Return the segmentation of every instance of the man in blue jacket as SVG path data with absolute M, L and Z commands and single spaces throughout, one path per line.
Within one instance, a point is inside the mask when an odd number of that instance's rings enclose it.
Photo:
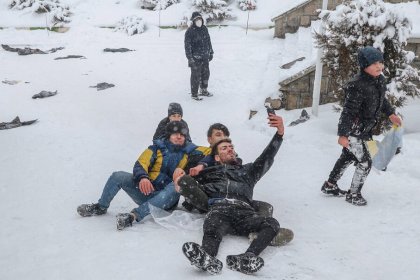
M 203 18 L 199 12 L 193 12 L 191 19 L 192 24 L 185 33 L 184 46 L 186 56 L 188 60 L 188 65 L 191 69 L 191 76 L 190 81 L 192 98 L 196 100 L 202 100 L 202 98 L 198 96 L 198 89 L 201 88 L 200 96 L 211 96 L 207 89 L 210 75 L 209 63 L 213 58 L 214 53 L 212 47 L 210 36 L 207 28 L 204 24 Z
M 135 163 L 132 173 L 121 171 L 112 174 L 105 185 L 101 196 L 97 203 L 91 204 L 82 204 L 77 208 L 77 212 L 83 217 L 105 214 L 111 202 L 120 189 L 123 189 L 133 200 L 139 206 L 131 211 L 131 213 L 121 213 L 117 215 L 117 229 L 121 230 L 128 226 L 131 226 L 134 220 L 138 222 L 150 214 L 149 204 L 165 210 L 171 209 L 178 204 L 179 195 L 175 190 L 172 178 L 174 170 L 178 167 L 184 168 L 188 160 L 188 153 L 193 152 L 197 146 L 184 140 L 188 134 L 188 128 L 181 122 L 175 121 L 169 123 L 166 127 L 166 139 L 157 140 L 143 152 Z

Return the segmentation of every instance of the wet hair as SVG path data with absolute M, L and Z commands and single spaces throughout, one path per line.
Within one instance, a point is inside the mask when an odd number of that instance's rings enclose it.
M 225 138 L 223 139 L 222 139 L 215 143 L 212 148 L 211 154 L 214 156 L 214 155 L 218 155 L 219 154 L 218 151 L 218 146 L 222 143 L 232 143 L 232 140 L 229 138 Z
M 224 125 L 220 123 L 213 123 L 209 128 L 207 133 L 207 137 L 211 137 L 212 135 L 213 130 L 219 130 L 223 131 L 224 135 L 227 137 L 231 136 L 230 135 L 230 133 L 227 127 Z

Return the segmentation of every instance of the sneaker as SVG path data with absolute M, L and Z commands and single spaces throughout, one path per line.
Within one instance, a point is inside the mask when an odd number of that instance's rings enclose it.
M 211 274 L 217 274 L 221 272 L 223 265 L 221 261 L 205 252 L 201 246 L 196 243 L 192 242 L 188 242 L 183 244 L 182 249 L 185 256 L 189 259 L 190 263 L 198 268 Z
M 93 204 L 83 204 L 79 206 L 78 206 L 77 210 L 78 214 L 82 216 L 83 217 L 87 217 L 95 215 L 102 215 L 107 213 L 107 208 L 104 208 L 102 207 L 97 203 Z
M 202 101 L 200 100 L 204 99 L 198 96 L 192 95 L 191 98 L 197 101 Z
M 336 196 L 342 196 L 346 194 L 346 191 L 340 189 L 337 185 L 338 184 L 333 184 L 332 186 L 326 181 L 325 181 L 321 188 L 321 191 L 326 194 Z
M 278 233 L 273 239 L 270 243 L 269 246 L 274 246 L 276 247 L 283 246 L 289 243 L 293 240 L 294 236 L 294 234 L 292 230 L 285 228 L 280 228 L 280 229 Z M 251 232 L 248 237 L 250 243 L 256 238 L 258 234 L 254 232 Z
M 198 95 L 203 96 L 210 97 L 214 95 L 211 93 L 206 89 L 200 89 L 200 94 Z
M 254 273 L 258 271 L 264 266 L 264 262 L 262 258 L 250 252 L 246 252 L 246 253 L 238 255 L 228 255 L 226 258 L 226 262 L 227 266 L 229 269 L 238 271 L 245 274 L 250 274 Z
M 130 213 L 119 213 L 116 217 L 117 229 L 120 230 L 121 230 L 129 226 L 132 226 L 134 219 L 133 215 Z
M 346 195 L 346 196 L 345 200 L 350 203 L 357 206 L 363 206 L 367 205 L 367 201 L 363 198 L 360 192 L 356 193 L 351 193 L 349 190 Z

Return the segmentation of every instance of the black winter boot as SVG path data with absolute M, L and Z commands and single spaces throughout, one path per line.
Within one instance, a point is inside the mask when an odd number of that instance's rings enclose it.
M 234 270 L 241 272 L 245 274 L 250 274 L 254 273 L 258 271 L 264 266 L 264 262 L 262 258 L 258 256 L 251 252 L 247 252 L 239 255 L 228 255 L 226 258 L 226 263 L 229 269 Z
M 98 203 L 93 203 L 95 204 L 83 204 L 79 206 L 78 206 L 77 210 L 78 214 L 82 216 L 83 217 L 87 217 L 95 215 L 101 215 L 106 214 L 107 210 L 107 208 L 105 208 L 101 207 Z
M 367 202 L 363 197 L 360 192 L 356 193 L 351 193 L 350 190 L 349 190 L 346 195 L 346 201 L 354 205 L 359 206 L 363 206 L 367 205 Z
M 184 255 L 188 258 L 192 265 L 196 266 L 198 268 L 211 274 L 217 274 L 221 272 L 223 265 L 221 261 L 205 252 L 201 246 L 196 243 L 192 242 L 188 242 L 183 244 L 182 248 Z
M 337 185 L 338 184 L 333 184 L 332 186 L 326 181 L 325 181 L 321 188 L 321 191 L 326 194 L 336 196 L 342 196 L 346 194 L 346 191 L 340 189 Z
M 214 95 L 208 91 L 207 88 L 203 88 L 201 89 L 200 90 L 200 94 L 198 95 L 203 96 L 210 97 Z
M 116 215 L 117 220 L 116 218 L 117 229 L 120 230 L 121 230 L 129 226 L 132 226 L 134 219 L 133 215 L 130 213 L 120 213 Z

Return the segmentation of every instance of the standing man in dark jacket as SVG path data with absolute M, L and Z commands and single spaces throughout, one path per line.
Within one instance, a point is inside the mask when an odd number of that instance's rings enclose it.
M 186 32 L 184 41 L 185 53 L 188 60 L 188 65 L 191 69 L 191 76 L 190 81 L 192 98 L 196 100 L 203 100 L 198 95 L 198 89 L 201 89 L 200 95 L 205 96 L 209 96 L 213 95 L 207 91 L 210 74 L 209 63 L 213 58 L 213 51 L 210 36 L 207 28 L 204 24 L 203 18 L 199 12 L 193 12 L 191 19 L 192 24 Z
M 359 63 L 361 70 L 359 74 L 348 83 L 344 89 L 346 95 L 342 113 L 338 125 L 338 142 L 343 148 L 342 153 L 330 174 L 328 180 L 323 185 L 321 189 L 322 192 L 336 196 L 346 193 L 346 201 L 355 205 L 362 206 L 368 204 L 361 194 L 361 190 L 371 168 L 372 160 L 367 149 L 366 141 L 372 139 L 372 130 L 379 121 L 381 114 L 386 114 L 392 123 L 396 125 L 401 125 L 401 119 L 396 115 L 394 110 L 385 97 L 386 89 L 385 79 L 382 73 L 384 67 L 383 60 L 383 54 L 378 50 L 372 47 L 365 47 L 360 50 L 358 54 Z M 337 182 L 341 177 L 348 166 L 353 162 L 357 162 L 356 169 L 351 184 L 350 189 L 346 192 L 342 190 L 337 186 Z
M 282 117 L 270 114 L 269 119 L 270 126 L 277 128 L 276 134 L 263 152 L 254 162 L 243 165 L 237 160 L 236 153 L 229 138 L 222 139 L 212 147 L 212 153 L 215 157 L 216 165 L 205 169 L 198 174 L 196 184 L 202 184 L 209 198 L 209 210 L 203 225 L 204 234 L 201 246 L 193 242 L 188 242 L 183 245 L 183 252 L 193 265 L 212 274 L 219 273 L 223 265 L 216 257 L 221 242 L 224 235 L 233 234 L 246 236 L 253 231 L 258 234 L 245 253 L 238 255 L 229 255 L 226 259 L 227 267 L 248 274 L 253 273 L 261 269 L 265 263 L 259 255 L 270 243 L 277 234 L 280 228 L 278 221 L 274 218 L 260 215 L 252 206 L 254 186 L 269 169 L 274 162 L 274 158 L 283 141 L 284 127 Z M 174 179 L 176 185 L 185 176 Z

